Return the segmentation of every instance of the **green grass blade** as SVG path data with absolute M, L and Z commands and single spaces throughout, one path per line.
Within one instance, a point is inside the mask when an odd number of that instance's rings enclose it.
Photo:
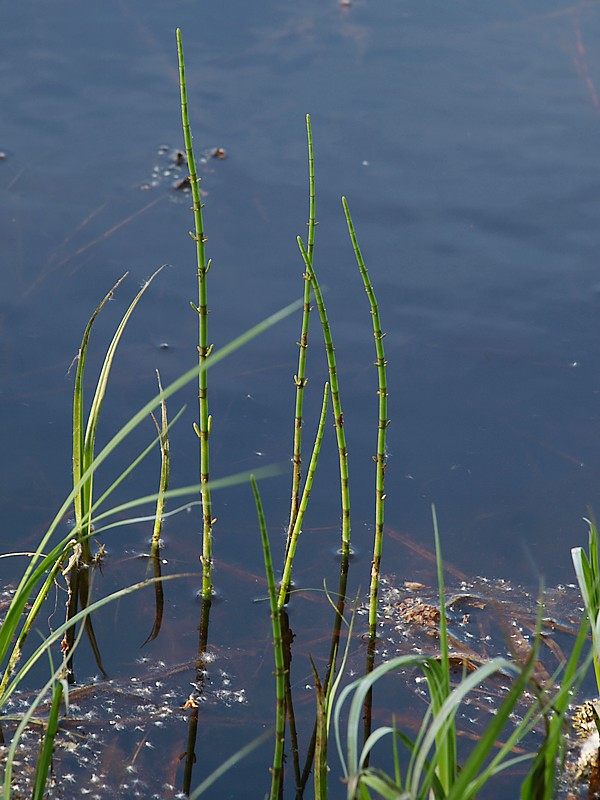
M 450 694 L 433 717 L 430 725 L 417 754 L 412 778 L 411 791 L 416 798 L 419 793 L 419 785 L 426 772 L 425 763 L 437 743 L 454 723 L 455 716 L 460 705 L 471 691 L 498 671 L 505 670 L 511 672 L 517 671 L 516 667 L 509 660 L 502 658 L 494 658 L 463 679 L 460 683 Z M 433 762 L 437 766 L 435 758 Z
M 45 793 L 46 785 L 48 774 L 51 764 L 55 737 L 58 729 L 59 719 L 63 697 L 67 695 L 68 691 L 68 686 L 66 680 L 58 680 L 54 686 L 51 706 L 48 717 L 47 723 L 47 727 L 41 751 L 37 761 L 32 800 L 43 800 Z
M 336 703 L 333 716 L 336 744 L 345 778 L 357 774 L 359 770 L 359 742 L 362 717 L 362 710 L 365 697 L 375 682 L 389 672 L 420 665 L 427 659 L 421 655 L 406 655 L 394 658 L 380 665 L 371 672 L 350 684 L 343 689 Z M 347 726 L 347 733 L 346 756 L 342 745 L 340 720 L 342 709 L 346 700 L 352 695 Z
M 86 326 L 78 354 L 73 399 L 73 486 L 80 485 L 80 489 L 75 496 L 74 501 L 76 519 L 83 520 L 84 512 L 84 506 L 86 501 L 84 484 L 80 482 L 85 469 L 84 449 L 85 429 L 84 392 L 83 383 L 88 346 L 92 328 L 97 317 L 104 306 L 113 296 L 120 283 L 125 279 L 127 272 L 110 290 L 95 310 Z

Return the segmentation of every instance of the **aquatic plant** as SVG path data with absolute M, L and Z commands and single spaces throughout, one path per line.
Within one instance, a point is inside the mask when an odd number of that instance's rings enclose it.
M 293 465 L 291 499 L 291 505 L 286 546 L 286 558 L 300 503 L 302 448 L 302 437 L 304 393 L 307 381 L 306 374 L 306 368 L 310 314 L 312 309 L 311 304 L 311 288 L 309 276 L 305 272 L 304 277 L 303 309 L 301 329 L 301 334 L 297 344 L 299 348 L 297 373 L 293 376 L 296 389 L 294 421 L 293 453 L 292 460 Z M 313 145 L 310 124 L 310 115 L 306 115 L 308 145 L 309 181 L 309 203 L 307 245 L 306 251 L 308 259 L 312 262 L 314 246 L 316 218 L 315 178 Z
M 323 333 L 328 367 L 335 429 L 338 449 L 342 514 L 341 547 L 344 554 L 350 554 L 350 497 L 348 467 L 348 453 L 344 425 L 344 418 L 341 401 L 336 359 L 330 325 L 320 285 L 312 262 L 300 236 L 298 236 L 297 241 L 311 284 L 317 306 Z
M 314 769 L 314 796 L 320 800 L 328 797 L 332 727 L 350 798 L 384 797 L 405 800 L 469 800 L 503 772 L 528 761 L 532 763 L 521 787 L 521 800 L 551 800 L 561 765 L 565 721 L 569 705 L 588 664 L 583 654 L 586 630 L 582 625 L 565 666 L 542 683 L 536 673 L 541 638 L 539 626 L 526 658 L 492 658 L 475 666 L 463 659 L 461 675 L 453 675 L 441 549 L 435 508 L 433 522 L 439 597 L 438 651 L 435 655 L 411 654 L 389 659 L 375 668 L 379 589 L 384 529 L 387 411 L 388 384 L 379 309 L 345 197 L 341 201 L 354 253 L 369 302 L 376 353 L 378 407 L 376 416 L 375 491 L 375 524 L 368 604 L 368 653 L 365 674 L 343 688 L 357 614 L 345 619 L 346 588 L 351 547 L 348 454 L 332 332 L 315 267 L 315 175 L 311 119 L 307 116 L 309 179 L 308 234 L 306 244 L 298 237 L 304 280 L 303 300 L 277 313 L 214 353 L 208 339 L 207 276 L 212 262 L 206 258 L 204 223 L 189 120 L 182 40 L 178 29 L 177 40 L 183 132 L 193 204 L 198 300 L 192 307 L 198 317 L 198 363 L 164 389 L 158 375 L 158 393 L 96 454 L 96 436 L 111 369 L 125 326 L 151 280 L 137 294 L 116 329 L 103 362 L 89 410 L 84 406 L 83 377 L 93 324 L 120 280 L 95 310 L 85 330 L 77 361 L 73 408 L 73 487 L 34 553 L 27 554 L 28 563 L 0 630 L 0 661 L 5 669 L 0 685 L 0 712 L 38 661 L 61 641 L 61 659 L 57 666 L 49 659 L 49 679 L 19 719 L 7 750 L 3 794 L 9 800 L 19 737 L 34 722 L 44 729 L 31 794 L 37 800 L 44 796 L 63 704 L 68 707 L 70 689 L 67 678 L 75 649 L 86 631 L 101 667 L 100 651 L 94 637 L 90 614 L 109 603 L 147 586 L 155 587 L 155 614 L 149 640 L 159 635 L 164 603 L 163 582 L 180 576 L 161 574 L 159 552 L 162 520 L 182 509 L 166 510 L 168 501 L 200 493 L 203 519 L 200 641 L 195 666 L 195 691 L 202 693 L 212 589 L 212 490 L 245 480 L 251 482 L 257 512 L 268 589 L 274 664 L 275 725 L 233 756 L 192 790 L 196 735 L 200 721 L 196 699 L 191 698 L 182 790 L 195 800 L 244 755 L 274 735 L 270 774 L 270 800 L 284 795 L 286 724 L 290 735 L 295 797 L 303 797 L 310 773 Z M 206 370 L 299 307 L 303 306 L 295 396 L 291 502 L 281 583 L 277 588 L 264 512 L 256 479 L 276 472 L 273 468 L 211 481 L 209 477 L 209 442 L 211 430 Z M 338 452 L 341 505 L 341 562 L 337 595 L 323 590 L 334 611 L 327 666 L 321 675 L 311 655 L 316 704 L 315 723 L 302 769 L 293 703 L 293 683 L 290 676 L 293 637 L 285 609 L 292 592 L 293 565 L 324 436 L 330 394 Z M 92 536 L 132 523 L 129 511 L 152 504 L 152 511 L 140 519 L 152 523 L 153 577 L 95 601 L 91 599 Z M 421 670 L 429 698 L 416 736 L 412 739 L 394 722 L 371 731 L 372 690 L 386 675 L 411 667 Z M 199 419 L 194 428 L 200 447 L 200 482 L 193 485 L 169 490 L 170 430 L 180 416 L 168 417 L 166 400 L 193 380 L 198 382 Z M 324 388 L 317 431 L 304 482 L 302 472 L 302 434 L 306 384 L 309 322 L 312 294 L 318 309 L 330 379 Z M 459 713 L 472 691 L 499 674 L 509 684 L 469 753 L 459 754 Z M 595 526 L 590 522 L 589 558 L 579 547 L 572 553 L 592 631 L 596 674 L 600 686 L 598 615 L 600 610 L 598 541 Z M 97 499 L 94 482 L 97 469 L 126 437 L 160 407 L 155 436 Z M 159 490 L 106 511 L 106 502 L 116 487 L 155 447 L 161 451 Z M 71 596 L 66 621 L 29 652 L 23 648 L 51 589 L 63 577 Z M 513 751 L 536 726 L 544 729 L 538 748 L 517 754 Z M 385 740 L 391 739 L 393 775 L 375 764 Z M 62 539 L 58 531 L 62 518 L 73 506 L 75 525 Z M 339 668 L 337 664 L 343 625 L 347 628 L 346 644 Z M 343 717 L 348 712 L 344 735 Z
M 206 239 L 204 227 L 201 197 L 192 141 L 188 110 L 184 58 L 181 31 L 177 29 L 177 42 L 180 86 L 182 123 L 189 177 L 189 182 L 193 200 L 194 231 L 190 235 L 196 246 L 198 298 L 198 304 L 190 303 L 198 318 L 198 344 L 197 349 L 199 366 L 204 366 L 213 349 L 208 340 L 208 321 L 207 278 L 212 262 L 206 258 L 205 247 Z M 202 570 L 202 598 L 208 601 L 212 595 L 212 530 L 214 523 L 209 482 L 209 441 L 211 422 L 208 404 L 207 370 L 200 369 L 198 376 L 199 422 L 193 426 L 200 445 L 200 479 L 203 523 Z
M 382 333 L 378 302 L 362 254 L 355 231 L 347 200 L 342 196 L 342 204 L 354 252 L 369 302 L 375 343 L 378 384 L 377 394 L 379 399 L 378 408 L 377 442 L 374 460 L 376 464 L 375 495 L 375 524 L 371 575 L 369 597 L 369 634 L 372 639 L 376 637 L 378 585 L 381 568 L 384 526 L 385 484 L 385 475 L 387 463 L 387 451 L 386 447 L 387 429 L 390 423 L 387 415 L 388 399 L 387 366 L 383 341 L 386 333 Z

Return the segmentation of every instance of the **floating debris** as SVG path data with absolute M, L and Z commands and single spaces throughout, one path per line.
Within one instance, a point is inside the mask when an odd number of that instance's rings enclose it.
M 221 147 L 217 147 L 210 151 L 208 153 L 211 158 L 224 159 L 228 157 L 227 153 L 225 149 Z
M 162 144 L 157 151 L 157 162 L 153 165 L 151 178 L 141 185 L 141 190 L 150 190 L 162 186 L 167 182 L 171 183 L 172 188 L 178 190 L 190 190 L 190 180 L 187 174 L 187 159 L 185 151 Z M 197 165 L 204 166 L 207 172 L 211 171 L 207 165 L 213 160 L 223 160 L 229 157 L 226 149 L 220 146 L 205 149 L 197 160 Z
M 231 708 L 247 705 L 246 689 L 236 687 L 230 672 L 212 666 L 222 661 L 210 653 L 210 668 L 199 672 L 194 662 L 171 666 L 160 660 L 138 659 L 141 674 L 125 680 L 92 680 L 87 684 L 71 688 L 69 695 L 69 715 L 62 718 L 55 741 L 52 773 L 49 786 L 49 796 L 69 800 L 86 796 L 100 800 L 140 797 L 175 798 L 178 790 L 162 790 L 166 780 L 173 777 L 172 764 L 178 765 L 181 752 L 185 750 L 190 713 L 201 707 L 207 713 L 212 704 Z M 47 708 L 41 705 L 39 714 L 21 737 L 13 770 L 13 797 L 30 797 Z M 13 695 L 7 705 L 3 733 L 8 743 L 20 716 L 30 707 L 31 695 L 22 691 Z M 157 749 L 165 756 L 161 769 L 156 760 Z M 0 760 L 6 757 L 8 746 L 1 746 Z

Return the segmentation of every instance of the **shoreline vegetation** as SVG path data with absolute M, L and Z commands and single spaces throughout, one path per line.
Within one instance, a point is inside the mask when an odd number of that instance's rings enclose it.
M 522 800 L 548 800 L 586 784 L 593 793 L 600 784 L 597 744 L 588 745 L 593 754 L 585 765 L 573 753 L 570 716 L 579 714 L 578 730 L 596 743 L 600 721 L 594 702 L 573 710 L 577 693 L 592 664 L 600 694 L 600 560 L 597 527 L 590 520 L 588 552 L 576 547 L 571 553 L 585 611 L 571 625 L 568 650 L 548 669 L 543 654 L 549 640 L 550 605 L 541 590 L 527 628 L 507 643 L 512 655 L 479 655 L 465 640 L 468 622 L 480 609 L 498 610 L 479 586 L 447 592 L 436 510 L 431 510 L 437 572 L 437 598 L 424 599 L 422 585 L 404 581 L 402 594 L 383 579 L 389 383 L 380 310 L 346 198 L 341 199 L 352 251 L 363 282 L 373 327 L 375 369 L 373 409 L 365 409 L 365 425 L 373 419 L 373 465 L 351 464 L 361 481 L 373 481 L 373 546 L 367 601 L 346 597 L 352 551 L 350 470 L 334 336 L 317 275 L 317 224 L 314 153 L 311 120 L 306 116 L 308 153 L 308 220 L 306 240 L 298 237 L 302 300 L 289 305 L 219 349 L 210 344 L 208 278 L 211 269 L 188 107 L 182 37 L 176 31 L 183 134 L 194 225 L 190 234 L 196 253 L 197 303 L 190 304 L 198 319 L 197 364 L 166 387 L 157 372 L 158 391 L 98 453 L 96 439 L 109 377 L 126 324 L 162 269 L 157 270 L 132 300 L 109 344 L 89 406 L 84 397 L 84 374 L 95 320 L 122 282 L 121 277 L 96 308 L 85 330 L 76 361 L 73 402 L 73 486 L 28 562 L 5 612 L 0 629 L 0 703 L 4 769 L 3 796 L 53 797 L 54 790 L 79 792 L 78 774 L 66 776 L 54 767 L 54 751 L 75 700 L 87 689 L 76 684 L 76 651 L 83 638 L 89 642 L 100 674 L 106 675 L 94 629 L 94 612 L 142 587 L 154 587 L 154 616 L 146 642 L 160 637 L 168 582 L 183 576 L 163 573 L 160 553 L 162 520 L 190 508 L 201 512 L 202 550 L 198 555 L 202 584 L 193 688 L 182 708 L 187 725 L 180 792 L 196 799 L 256 747 L 270 741 L 273 752 L 256 784 L 256 791 L 275 800 L 284 796 L 325 798 L 341 794 L 330 785 L 330 766 L 340 764 L 347 798 L 385 798 L 401 800 L 469 800 L 490 791 L 508 773 Z M 273 726 L 217 768 L 196 758 L 197 740 L 202 721 L 199 710 L 209 687 L 213 557 L 214 492 L 247 482 L 256 503 L 256 547 L 262 547 L 272 628 L 273 672 Z M 209 368 L 301 308 L 293 415 L 291 495 L 284 563 L 273 564 L 259 481 L 282 470 L 278 467 L 216 479 L 210 475 Z M 331 607 L 328 662 L 320 668 L 310 659 L 314 683 L 314 723 L 312 731 L 300 731 L 294 710 L 293 639 L 287 609 L 293 598 L 293 567 L 314 480 L 337 482 L 340 501 L 339 583 L 335 591 L 324 590 Z M 149 578 L 97 600 L 91 592 L 104 552 L 94 544 L 96 537 L 141 518 L 152 523 Z M 182 412 L 173 413 L 167 401 L 191 382 L 198 385 L 198 418 L 193 431 L 199 442 L 198 480 L 188 487 L 170 486 L 170 431 Z M 400 673 L 411 683 L 418 672 L 424 711 L 410 736 L 393 715 L 388 724 L 375 727 L 376 711 L 386 699 L 378 690 L 387 675 Z M 154 419 L 156 435 L 100 495 L 94 479 L 98 468 L 149 415 Z M 323 385 L 319 422 L 306 447 L 304 423 L 310 355 L 322 335 L 329 380 Z M 113 490 L 151 453 L 160 452 L 158 484 L 147 496 L 110 508 Z M 39 644 L 33 632 L 56 585 L 67 597 L 64 621 Z M 339 463 L 337 478 L 318 475 L 319 453 L 332 415 Z M 42 659 L 48 662 L 47 681 L 17 714 L 13 705 L 27 675 Z M 381 655 L 382 615 L 404 631 L 407 653 L 389 658 Z M 349 658 L 361 619 L 367 619 L 361 676 L 350 681 Z M 475 696 L 495 682 L 503 686 L 476 726 L 464 710 L 476 708 Z M 29 761 L 22 755 L 32 733 L 38 745 Z M 69 512 L 75 517 L 72 529 L 65 536 L 61 523 Z M 320 333 L 310 334 L 315 310 Z M 417 642 L 423 631 L 431 646 Z M 198 566 L 191 563 L 189 575 L 197 575 Z M 380 766 L 383 751 L 388 772 Z

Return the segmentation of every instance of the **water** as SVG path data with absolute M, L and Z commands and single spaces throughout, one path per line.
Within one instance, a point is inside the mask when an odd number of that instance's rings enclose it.
M 169 264 L 144 298 L 125 336 L 113 376 L 100 435 L 104 442 L 154 391 L 155 367 L 167 383 L 193 363 L 196 320 L 187 303 L 196 293 L 188 197 L 172 190 L 170 175 L 146 188 L 169 164 L 162 147 L 181 148 L 174 28 L 183 29 L 195 145 L 199 152 L 223 146 L 229 157 L 202 165 L 211 273 L 211 339 L 217 347 L 303 292 L 295 235 L 305 232 L 307 200 L 304 113 L 312 115 L 316 154 L 318 219 L 316 260 L 335 336 L 350 453 L 354 546 L 352 592 L 367 585 L 372 519 L 376 389 L 369 313 L 345 229 L 339 197 L 348 196 L 360 242 L 379 298 L 389 365 L 390 407 L 387 526 L 430 547 L 430 502 L 437 503 L 446 558 L 466 574 L 496 576 L 533 586 L 572 581 L 569 547 L 586 542 L 582 516 L 598 504 L 598 251 L 597 152 L 600 14 L 594 4 L 566 7 L 558 2 L 456 3 L 356 2 L 346 9 L 333 2 L 214 4 L 110 1 L 86 7 L 68 0 L 49 9 L 37 1 L 6 8 L 1 34 L 0 233 L 3 255 L 0 337 L 4 550 L 32 548 L 69 487 L 71 363 L 90 312 L 125 270 L 131 274 L 97 324 L 89 382 L 118 319 L 141 282 L 161 263 Z M 215 369 L 211 379 L 213 474 L 218 475 L 289 459 L 298 321 L 295 317 Z M 249 652 L 248 637 L 263 644 L 265 676 L 270 673 L 268 614 L 250 600 L 265 592 L 251 492 L 244 486 L 215 497 L 218 604 L 213 609 L 211 635 L 214 645 Z M 339 505 L 333 485 L 335 445 L 326 443 L 297 564 L 297 581 L 304 587 L 336 586 Z M 176 662 L 194 658 L 199 579 L 170 585 L 163 638 L 146 648 L 154 659 L 169 647 Z M 130 611 L 150 615 L 145 595 L 98 617 L 97 628 L 111 676 L 127 673 L 152 621 L 134 638 L 126 630 Z M 151 531 L 141 524 L 108 537 L 104 591 L 144 577 L 146 564 L 129 557 L 143 550 Z M 196 480 L 195 394 L 191 389 L 170 406 L 188 405 L 173 435 L 173 487 Z M 198 519 L 194 512 L 168 523 L 165 555 L 174 571 L 197 571 Z M 275 555 L 281 557 L 289 491 L 287 475 L 262 486 Z M 385 570 L 410 578 L 423 567 L 390 535 L 384 553 Z M 312 352 L 306 432 L 312 438 L 325 368 L 316 346 Z M 255 734 L 251 725 L 215 740 L 197 775 Z M 122 496 L 154 491 L 159 472 L 154 462 Z M 151 435 L 150 423 L 104 474 L 107 481 Z M 307 685 L 310 624 L 295 658 Z M 265 677 L 256 700 L 270 710 L 270 685 Z M 263 750 L 243 774 L 266 770 Z M 14 562 L 2 563 L 3 580 L 14 580 Z M 317 612 L 298 606 L 295 625 Z M 95 672 L 90 658 L 82 653 L 82 671 Z M 239 668 L 238 682 L 248 684 L 251 674 Z M 249 627 L 240 633 L 240 613 Z

